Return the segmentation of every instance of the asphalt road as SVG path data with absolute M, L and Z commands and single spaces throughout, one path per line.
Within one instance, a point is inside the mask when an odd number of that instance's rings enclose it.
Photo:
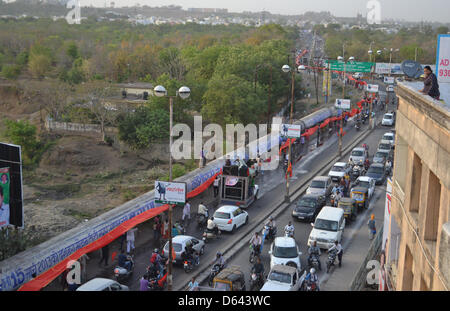
M 257 217 L 265 214 L 284 200 L 285 188 L 284 173 L 280 167 L 277 171 L 265 172 L 257 182 L 261 189 L 261 194 L 258 199 L 247 211 L 249 214 L 249 223 L 247 226 L 254 224 Z M 337 137 L 334 136 L 325 142 L 325 144 L 317 149 L 312 151 L 294 166 L 294 174 L 290 185 L 304 181 L 308 173 L 324 166 L 338 151 Z M 224 233 L 220 240 L 211 241 L 206 245 L 204 254 L 200 259 L 201 263 L 197 270 L 209 267 L 213 261 L 217 251 L 222 251 L 227 247 L 235 244 L 240 240 L 239 233 L 246 228 L 242 227 L 233 234 Z M 144 273 L 149 261 L 151 254 L 150 246 L 148 251 L 140 254 L 135 257 L 135 269 L 133 275 L 129 280 L 124 282 L 132 290 L 139 290 L 139 280 Z M 181 266 L 174 265 L 173 278 L 174 290 L 179 286 L 183 286 L 188 283 L 192 275 L 196 270 L 188 274 L 184 272 Z M 347 134 L 343 138 L 343 143 L 344 147 L 351 144 L 359 134 L 349 122 L 346 129 Z M 201 239 L 202 233 L 195 226 L 194 222 L 187 228 L 187 234 Z M 377 130 L 369 138 L 372 146 L 375 146 L 381 136 L 386 130 Z M 297 234 L 306 238 L 309 233 L 306 229 L 306 226 L 300 226 Z M 248 264 L 248 250 L 243 253 L 243 258 L 242 262 L 246 261 Z M 277 223 L 281 225 L 286 222 L 283 218 Z M 363 129 L 367 129 L 367 124 Z M 210 213 L 213 212 L 210 208 Z
M 282 213 L 276 220 L 278 232 L 277 236 L 284 236 L 284 227 L 291 221 L 295 228 L 295 239 L 300 250 L 303 254 L 300 256 L 302 268 L 307 268 L 308 249 L 307 244 L 308 238 L 312 228 L 309 222 L 301 222 L 293 219 L 291 215 L 295 202 Z M 374 209 L 380 210 L 384 210 L 384 201 L 385 185 L 377 186 L 370 204 L 372 208 L 370 210 L 366 210 L 359 214 L 355 222 L 346 225 L 343 236 L 342 243 L 344 249 L 348 248 L 353 241 L 353 236 L 352 231 L 358 230 L 361 226 L 365 226 L 370 214 L 374 212 Z M 232 259 L 229 265 L 235 265 L 240 266 L 242 271 L 246 274 L 246 278 L 247 288 L 249 288 L 248 280 L 249 281 L 251 265 L 249 262 L 249 250 L 244 249 L 241 253 Z M 383 135 L 388 129 L 378 128 L 364 141 L 369 145 L 371 157 L 377 145 Z M 261 255 L 262 262 L 265 268 L 265 275 L 270 271 L 270 256 L 268 253 L 271 243 L 265 243 L 263 251 Z M 325 271 L 326 254 L 323 251 L 321 257 L 322 270 L 319 274 L 320 283 L 328 276 Z M 348 160 L 349 155 L 347 152 L 343 158 Z M 333 268 L 329 273 L 333 273 Z M 345 254 L 343 260 L 345 262 Z M 331 287 L 327 289 L 333 290 Z

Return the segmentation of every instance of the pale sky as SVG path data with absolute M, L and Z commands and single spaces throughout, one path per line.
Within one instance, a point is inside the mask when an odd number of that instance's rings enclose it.
M 121 6 L 132 6 L 137 3 L 141 5 L 147 5 L 152 7 L 166 5 L 179 5 L 186 9 L 191 7 L 210 8 L 226 8 L 232 12 L 252 11 L 257 12 L 264 10 L 277 14 L 288 14 L 293 15 L 302 14 L 308 11 L 329 11 L 334 15 L 340 17 L 351 17 L 356 16 L 357 12 L 361 12 L 365 17 L 368 11 L 367 6 L 368 0 L 225 0 L 227 1 L 219 0 L 80 0 L 82 5 L 104 6 L 105 2 L 108 6 L 111 1 L 115 2 L 116 7 Z M 381 9 L 382 19 L 388 19 L 392 18 L 403 19 L 409 21 L 436 21 L 450 23 L 450 0 L 377 0 L 381 3 Z

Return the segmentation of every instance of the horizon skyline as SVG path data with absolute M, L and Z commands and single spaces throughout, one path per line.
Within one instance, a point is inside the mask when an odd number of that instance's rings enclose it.
M 111 3 L 115 3 L 115 8 L 126 7 L 132 7 L 139 3 L 142 6 L 159 7 L 172 5 L 181 6 L 184 11 L 190 8 L 223 8 L 228 9 L 229 13 L 242 13 L 248 11 L 255 13 L 266 11 L 272 14 L 289 15 L 301 15 L 307 12 L 329 12 L 336 17 L 356 17 L 359 12 L 365 19 L 368 12 L 367 6 L 368 0 L 342 0 L 338 1 L 328 0 L 317 0 L 313 2 L 286 0 L 280 0 L 276 3 L 268 0 L 228 0 L 225 5 L 222 1 L 206 0 L 96 0 L 79 0 L 82 6 L 92 6 L 102 8 L 109 8 Z M 429 0 L 425 3 L 418 0 L 414 1 L 414 6 L 409 0 L 398 0 L 394 1 L 386 0 L 378 0 L 381 5 L 381 20 L 394 20 L 414 22 L 436 22 L 449 24 L 450 22 L 446 13 L 450 11 L 450 1 L 442 0 Z M 409 10 L 403 10 L 406 6 Z M 285 9 L 287 7 L 289 11 Z

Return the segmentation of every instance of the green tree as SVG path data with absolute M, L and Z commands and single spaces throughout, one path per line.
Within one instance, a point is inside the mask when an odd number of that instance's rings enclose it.
M 119 134 L 119 139 L 127 143 L 132 149 L 139 150 L 147 148 L 154 142 L 168 137 L 169 133 L 169 115 L 167 111 L 159 108 L 153 109 L 143 106 L 136 109 L 136 111 L 119 118 L 118 124 Z
M 21 70 L 20 66 L 16 65 L 4 65 L 2 69 L 1 74 L 4 78 L 9 79 L 15 80 L 20 74 Z
M 27 121 L 16 121 L 7 119 L 5 122 L 6 127 L 5 136 L 14 144 L 22 146 L 22 152 L 26 159 L 32 162 L 36 155 L 36 151 L 39 149 L 40 145 L 39 141 L 37 139 L 37 131 L 36 126 L 32 125 Z

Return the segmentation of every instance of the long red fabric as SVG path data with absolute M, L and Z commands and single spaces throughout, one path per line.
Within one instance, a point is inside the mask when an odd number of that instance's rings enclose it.
M 66 268 L 70 260 L 78 260 L 82 255 L 99 249 L 112 242 L 124 233 L 139 224 L 160 214 L 168 209 L 169 205 L 166 204 L 156 208 L 150 209 L 121 224 L 117 227 L 94 242 L 78 250 L 48 270 L 21 286 L 17 291 L 37 291 L 46 286 L 63 272 Z M 188 198 L 194 197 L 206 190 L 213 182 L 217 175 L 221 174 L 221 172 L 216 174 L 194 190 L 187 194 Z

